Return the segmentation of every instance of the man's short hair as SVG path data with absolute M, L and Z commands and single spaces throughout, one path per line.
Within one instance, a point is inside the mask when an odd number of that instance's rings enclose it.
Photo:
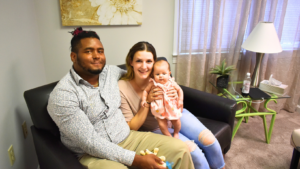
M 75 31 L 70 32 L 73 36 L 73 38 L 71 40 L 71 51 L 77 53 L 78 53 L 79 48 L 81 44 L 81 39 L 88 38 L 95 38 L 99 39 L 100 42 L 100 37 L 98 36 L 96 32 L 92 31 L 88 31 L 82 30 L 82 27 L 79 27 L 74 30 Z

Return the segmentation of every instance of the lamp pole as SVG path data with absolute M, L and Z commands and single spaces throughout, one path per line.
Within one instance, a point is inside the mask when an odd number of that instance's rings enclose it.
M 264 54 L 265 53 L 256 53 L 256 64 L 252 75 L 251 82 L 251 86 L 256 87 L 258 87 L 259 83 L 260 69 L 261 64 Z

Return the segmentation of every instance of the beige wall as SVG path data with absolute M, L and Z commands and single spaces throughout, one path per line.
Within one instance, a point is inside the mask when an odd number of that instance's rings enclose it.
M 125 57 L 131 46 L 139 41 L 148 41 L 154 45 L 157 51 L 158 56 L 164 56 L 171 61 L 172 57 L 173 40 L 174 0 L 143 0 L 143 22 L 141 26 L 83 26 L 84 29 L 90 30 L 94 30 L 99 34 L 104 46 L 108 64 L 121 64 L 125 62 Z M 35 0 L 38 20 L 39 30 L 43 55 L 45 66 L 47 82 L 52 82 L 61 79 L 67 72 L 70 68 L 72 64 L 70 60 L 70 41 L 72 37 L 68 32 L 73 30 L 76 27 L 65 27 L 61 26 L 59 0 Z
M 70 50 L 69 51 L 71 36 L 68 32 L 74 29 L 74 27 L 61 27 L 59 0 L 7 0 L 0 3 L 0 20 L 1 24 L 0 31 L 0 54 L 1 60 L 0 65 L 1 69 L 0 74 L 1 81 L 0 86 L 0 139 L 0 168 L 24 169 L 31 168 L 36 169 L 38 164 L 36 155 L 30 130 L 32 123 L 23 95 L 24 91 L 30 89 L 61 79 L 68 71 L 72 64 L 69 58 Z M 108 64 L 120 64 L 124 63 L 125 57 L 130 47 L 138 41 L 148 41 L 154 45 L 159 56 L 165 56 L 170 62 L 172 58 L 174 0 L 143 0 L 143 24 L 140 26 L 92 26 L 83 28 L 95 30 L 99 34 L 104 45 Z M 16 158 L 14 166 L 10 167 L 7 151 L 11 144 L 13 144 Z M 21 128 L 23 121 L 27 122 L 29 136 L 24 140 Z
M 0 5 L 0 60 L 0 77 L 1 81 L 0 86 L 0 169 L 36 169 L 38 164 L 30 129 L 29 127 L 32 125 L 31 119 L 25 102 L 23 96 L 23 91 L 45 84 L 46 82 L 44 65 L 41 48 L 35 9 L 33 0 L 1 0 Z M 11 168 L 7 150 L 11 144 L 13 145 L 16 159 L 15 163 Z M 23 121 L 27 121 L 28 133 L 28 137 L 24 139 L 21 125 Z

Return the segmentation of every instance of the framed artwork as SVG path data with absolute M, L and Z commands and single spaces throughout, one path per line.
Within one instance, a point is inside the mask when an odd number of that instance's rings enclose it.
M 60 0 L 61 17 L 62 25 L 65 26 L 74 26 L 95 25 L 142 25 L 142 0 Z

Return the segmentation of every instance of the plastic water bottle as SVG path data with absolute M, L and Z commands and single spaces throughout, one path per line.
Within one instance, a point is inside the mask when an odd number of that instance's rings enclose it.
M 246 75 L 246 77 L 243 82 L 242 95 L 243 96 L 245 97 L 249 95 L 250 90 L 250 86 L 251 82 L 250 74 L 249 71 Z

